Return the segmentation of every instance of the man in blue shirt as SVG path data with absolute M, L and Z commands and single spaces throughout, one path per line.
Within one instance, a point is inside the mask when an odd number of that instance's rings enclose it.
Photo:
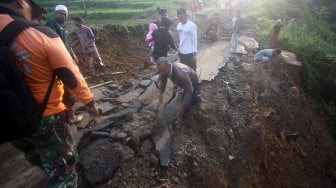
M 265 63 L 271 62 L 269 61 L 274 58 L 280 54 L 281 54 L 281 50 L 277 48 L 278 49 L 266 49 L 262 50 L 255 54 L 254 59 L 255 61 L 259 61 Z

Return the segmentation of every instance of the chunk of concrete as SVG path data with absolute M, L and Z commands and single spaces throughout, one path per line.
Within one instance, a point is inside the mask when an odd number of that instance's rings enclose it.
M 254 38 L 248 37 L 243 35 L 243 37 L 242 35 L 239 39 L 239 43 L 240 42 L 244 45 L 247 50 L 254 50 L 259 48 L 259 44 Z
M 122 95 L 117 98 L 117 101 L 121 103 L 128 103 L 134 100 L 141 95 L 140 94 L 140 93 L 136 91 L 132 91 L 127 93 L 123 95 Z
M 143 80 L 139 82 L 139 86 L 145 88 L 146 88 L 151 84 L 151 80 L 147 79 L 148 80 Z
M 99 104 L 98 107 L 99 108 L 101 109 L 101 113 L 104 115 L 108 114 L 109 113 L 115 109 L 116 107 L 117 109 L 117 107 L 108 102 L 106 102 Z
M 104 95 L 104 90 L 100 89 L 102 88 L 98 88 L 96 89 L 92 89 L 91 92 L 93 93 L 95 101 L 98 101 L 106 97 L 105 93 Z

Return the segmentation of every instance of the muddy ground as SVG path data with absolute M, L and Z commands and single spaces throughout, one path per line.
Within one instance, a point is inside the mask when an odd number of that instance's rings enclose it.
M 224 65 L 212 81 L 203 81 L 201 85 L 201 94 L 204 102 L 196 109 L 190 122 L 183 127 L 169 126 L 169 130 L 172 139 L 171 148 L 171 158 L 168 167 L 162 168 L 159 164 L 158 153 L 155 148 L 151 133 L 134 143 L 129 143 L 121 146 L 109 145 L 111 139 L 98 139 L 92 142 L 92 147 L 115 150 L 117 146 L 121 149 L 120 160 L 117 169 L 110 178 L 92 186 L 84 179 L 80 187 L 242 187 L 336 187 L 336 145 L 333 131 L 323 118 L 317 109 L 306 96 L 300 85 L 300 78 L 301 66 L 291 65 L 288 58 L 280 58 L 266 66 L 252 61 L 255 50 L 247 50 L 247 54 L 228 55 L 227 51 L 221 50 L 212 55 L 220 57 Z M 126 37 L 113 34 L 108 29 L 98 32 L 97 46 L 108 69 L 92 75 L 83 72 L 91 86 L 102 82 L 113 81 L 117 84 L 129 79 L 150 78 L 156 71 L 149 68 L 148 53 L 141 34 Z M 21 153 L 6 144 L 1 146 L 1 187 L 43 187 L 43 176 L 39 170 L 26 164 Z M 155 124 L 156 114 L 145 108 L 146 112 L 135 115 L 133 122 L 143 122 L 147 120 L 147 124 Z M 204 54 L 216 44 L 200 40 L 200 49 Z M 227 36 L 224 32 L 217 42 L 225 44 L 229 43 Z M 208 63 L 203 59 L 201 63 Z

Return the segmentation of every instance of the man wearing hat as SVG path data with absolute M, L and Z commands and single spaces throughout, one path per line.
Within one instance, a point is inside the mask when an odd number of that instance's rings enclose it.
M 72 56 L 76 63 L 78 62 L 78 59 L 73 51 L 71 47 L 71 43 L 69 35 L 69 32 L 67 31 L 65 23 L 67 19 L 68 15 L 68 10 L 66 6 L 62 5 L 57 5 L 55 8 L 55 17 L 47 22 L 48 23 L 44 24 L 52 29 L 59 35 L 70 54 Z
M 71 44 L 69 33 L 66 28 L 65 21 L 67 20 L 68 14 L 68 10 L 66 6 L 62 5 L 57 5 L 55 8 L 55 17 L 47 22 L 45 25 L 49 27 L 53 30 L 59 35 L 70 54 L 76 63 L 78 63 L 78 59 L 72 49 Z M 63 102 L 66 104 L 69 117 L 69 121 L 71 124 L 75 124 L 80 122 L 81 120 L 82 122 L 83 117 L 81 114 L 77 115 L 75 113 L 74 107 L 75 101 L 76 101 L 74 96 L 65 88 L 65 94 L 64 92 Z
M 38 8 L 32 12 L 32 20 L 35 21 L 40 24 L 42 23 L 43 22 L 41 21 L 46 19 L 44 15 L 48 12 L 44 9 L 45 8 L 39 6 L 39 8 Z
M 81 103 L 85 104 L 87 110 L 90 115 L 94 117 L 100 115 L 94 102 L 94 98 L 87 84 L 66 49 L 58 35 L 49 28 L 42 26 L 34 26 L 34 28 L 29 27 L 21 32 L 14 40 L 9 43 L 10 48 L 15 56 L 18 68 L 22 73 L 34 97 L 38 103 L 42 103 L 54 73 L 61 82 L 57 81 L 53 84 L 49 99 L 40 122 L 30 135 L 22 139 L 12 142 L 13 145 L 23 151 L 27 160 L 30 164 L 40 166 L 45 172 L 47 176 L 47 187 L 77 187 L 75 167 L 77 155 L 66 116 L 64 103 L 62 102 L 63 88 L 63 82 L 78 99 Z M 15 20 L 32 20 L 32 12 L 41 11 L 41 7 L 31 0 L 0 0 L 0 32 L 4 30 L 9 24 Z

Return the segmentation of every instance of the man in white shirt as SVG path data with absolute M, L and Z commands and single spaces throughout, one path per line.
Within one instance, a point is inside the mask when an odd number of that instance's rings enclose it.
M 177 32 L 179 35 L 179 41 L 180 39 L 179 48 L 179 56 L 180 62 L 189 66 L 193 69 L 196 70 L 196 62 L 197 42 L 197 27 L 194 23 L 187 19 L 188 16 L 186 12 L 186 9 L 180 7 L 177 11 L 177 15 L 180 22 L 177 26 Z

